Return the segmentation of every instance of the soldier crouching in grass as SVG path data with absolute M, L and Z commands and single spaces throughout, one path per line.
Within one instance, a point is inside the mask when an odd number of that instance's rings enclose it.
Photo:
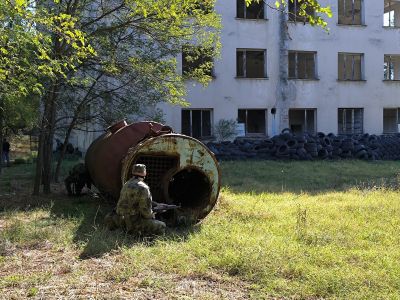
M 135 164 L 132 171 L 133 177 L 124 184 L 121 190 L 119 199 L 116 208 L 116 212 L 108 214 L 105 218 L 106 226 L 111 230 L 115 229 L 118 227 L 125 227 L 127 232 L 142 235 L 161 235 L 165 233 L 166 224 L 163 222 L 155 219 L 155 215 L 152 209 L 152 205 L 159 203 L 153 203 L 150 190 L 148 186 L 144 181 L 146 174 L 146 166 L 142 164 Z

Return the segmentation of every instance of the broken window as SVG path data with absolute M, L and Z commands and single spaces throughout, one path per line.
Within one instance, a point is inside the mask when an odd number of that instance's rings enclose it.
M 362 11 L 363 1 L 361 0 L 338 0 L 338 22 L 339 24 L 348 25 L 362 25 Z
M 400 55 L 384 55 L 384 79 L 387 80 L 400 80 Z
M 309 21 L 308 20 L 307 16 L 305 16 L 301 15 L 301 11 L 302 11 L 301 5 L 307 5 L 306 1 L 296 0 L 292 1 L 288 1 L 288 17 L 289 21 L 296 22 L 301 22 L 305 23 Z M 309 15 L 314 16 L 315 12 L 314 12 L 313 8 L 308 5 L 308 6 L 304 7 L 303 11 L 304 11 L 306 15 Z
M 245 131 L 246 135 L 266 135 L 266 114 L 267 110 L 263 109 L 239 109 L 238 112 L 238 123 L 242 123 L 245 124 Z
M 264 1 L 254 2 L 250 3 L 247 7 L 245 0 L 237 0 L 237 18 L 252 19 L 264 19 Z
M 191 136 L 197 138 L 206 138 L 211 136 L 212 120 L 212 109 L 182 109 L 182 122 L 181 126 L 183 134 Z
M 316 109 L 290 109 L 289 112 L 289 126 L 292 132 L 296 134 L 308 133 L 315 134 L 316 132 Z
M 400 2 L 395 0 L 384 0 L 384 7 L 383 22 L 383 26 L 386 27 L 400 27 L 400 18 L 399 20 L 398 16 L 400 13 Z
M 213 61 L 212 56 L 213 50 L 200 47 L 189 46 L 185 46 L 182 50 L 182 75 L 188 75 L 192 74 L 198 70 L 198 71 L 202 70 L 206 75 L 211 76 L 213 75 Z
M 315 64 L 316 56 L 316 52 L 309 52 L 289 51 L 289 78 L 298 79 L 316 79 L 316 62 Z
M 399 108 L 385 108 L 387 109 L 383 109 L 383 133 L 398 133 L 399 131 L 399 112 L 400 114 Z
M 363 61 L 363 54 L 357 53 L 338 53 L 338 80 L 363 80 L 363 65 L 362 67 Z
M 237 49 L 237 77 L 252 78 L 263 78 L 267 77 L 266 72 L 266 50 L 257 50 L 241 49 Z
M 363 108 L 339 108 L 338 111 L 338 134 L 362 134 L 363 132 Z

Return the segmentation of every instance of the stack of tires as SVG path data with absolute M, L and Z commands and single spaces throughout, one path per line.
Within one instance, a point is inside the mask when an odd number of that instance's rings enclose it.
M 256 159 L 279 160 L 313 160 L 336 159 L 386 160 L 395 160 L 400 159 L 400 135 L 380 136 L 366 134 L 346 136 L 338 136 L 332 133 L 326 134 L 319 132 L 315 135 L 306 133 L 302 134 L 294 134 L 288 129 L 284 129 L 282 133 L 271 138 L 259 139 L 247 139 L 243 138 L 237 139 L 233 142 L 227 142 L 217 143 L 211 142 L 206 144 L 219 160 L 235 160 Z

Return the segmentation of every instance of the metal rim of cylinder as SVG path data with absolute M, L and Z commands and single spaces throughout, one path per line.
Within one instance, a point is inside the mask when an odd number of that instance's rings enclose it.
M 129 149 L 128 153 L 122 162 L 121 180 L 124 184 L 131 176 L 130 172 L 132 164 L 134 164 L 140 155 L 148 155 L 154 153 L 163 153 L 169 156 L 180 156 L 179 168 L 171 170 L 164 175 L 162 184 L 164 187 L 164 196 L 166 196 L 166 188 L 168 180 L 183 171 L 193 171 L 203 175 L 209 180 L 210 188 L 209 198 L 205 206 L 190 208 L 185 208 L 186 212 L 190 211 L 195 217 L 197 222 L 201 221 L 211 212 L 217 201 L 220 188 L 221 177 L 219 165 L 213 153 L 202 143 L 198 140 L 191 137 L 179 134 L 166 134 L 147 139 Z M 186 147 L 190 145 L 194 148 L 191 156 L 192 162 L 187 161 L 183 162 L 185 155 L 174 150 L 175 146 L 167 143 L 173 143 L 174 141 L 181 144 Z M 203 168 L 195 163 L 201 160 L 207 160 L 207 165 L 213 165 L 208 168 Z M 199 156 L 193 156 L 194 151 L 199 151 Z M 202 158 L 200 153 L 206 157 Z M 210 168 L 214 168 L 213 172 Z

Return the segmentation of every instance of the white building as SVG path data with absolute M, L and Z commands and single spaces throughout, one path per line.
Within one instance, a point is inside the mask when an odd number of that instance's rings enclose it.
M 171 125 L 176 131 L 192 135 L 199 138 L 206 138 L 213 135 L 213 126 L 221 119 L 233 119 L 245 124 L 246 135 L 275 135 L 287 126 L 295 132 L 356 133 L 378 134 L 399 132 L 400 92 L 400 0 L 322 0 L 320 4 L 332 6 L 333 17 L 328 20 L 329 34 L 319 27 L 311 27 L 293 14 L 289 14 L 287 25 L 289 37 L 286 41 L 282 38 L 285 32 L 280 21 L 281 14 L 264 4 L 254 4 L 246 9 L 243 0 L 218 0 L 216 6 L 217 12 L 221 14 L 223 27 L 221 39 L 222 46 L 221 58 L 215 60 L 212 82 L 205 88 L 195 82 L 188 82 L 188 99 L 191 104 L 190 108 L 163 105 L 166 124 Z M 295 5 L 290 5 L 290 11 L 295 12 Z M 274 1 L 268 1 L 272 6 Z

